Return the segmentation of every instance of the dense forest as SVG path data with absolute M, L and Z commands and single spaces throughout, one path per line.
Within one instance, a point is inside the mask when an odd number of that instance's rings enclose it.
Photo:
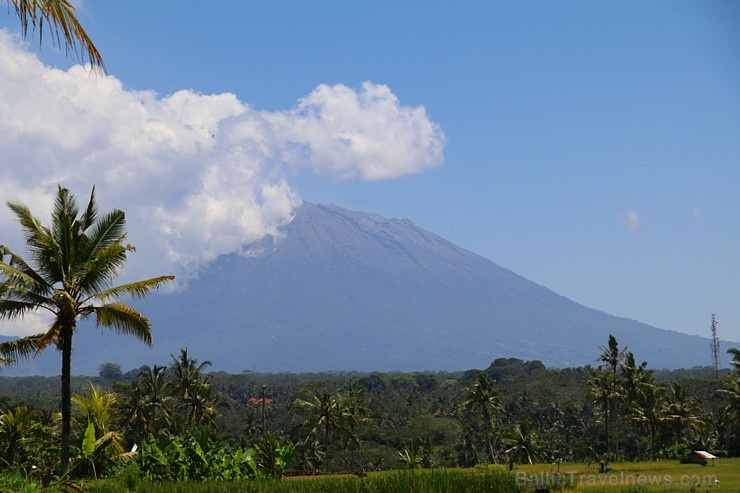
M 740 352 L 731 349 L 734 370 L 717 373 L 711 367 L 669 371 L 649 369 L 647 363 L 636 364 L 633 354 L 611 337 L 606 346 L 595 350 L 595 366 L 564 369 L 546 368 L 541 362 L 500 358 L 485 369 L 451 373 L 404 373 L 232 374 L 208 372 L 209 362 L 193 360 L 185 349 L 161 365 L 146 366 L 124 373 L 116 363 L 101 364 L 99 376 L 73 379 L 72 475 L 99 477 L 115 473 L 127 463 L 136 463 L 145 478 L 204 479 L 221 474 L 231 478 L 260 473 L 277 476 L 290 472 L 367 471 L 405 467 L 431 467 L 569 461 L 605 464 L 615 461 L 685 459 L 692 450 L 708 450 L 721 456 L 740 456 Z M 43 377 L 0 377 L 0 456 L 4 468 L 51 472 L 59 454 L 47 437 L 59 435 L 59 407 L 58 378 Z M 223 467 L 212 465 L 217 458 Z

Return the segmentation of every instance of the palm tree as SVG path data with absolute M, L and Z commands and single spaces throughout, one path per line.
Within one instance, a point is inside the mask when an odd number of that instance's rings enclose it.
M 620 371 L 621 385 L 625 399 L 628 403 L 634 400 L 638 397 L 638 389 L 640 384 L 650 378 L 652 372 L 647 369 L 647 362 L 642 362 L 639 366 L 635 363 L 634 354 L 630 351 L 625 351 L 623 361 L 620 366 Z
M 185 427 L 205 421 L 210 421 L 207 415 L 211 404 L 216 404 L 211 395 L 210 388 L 210 376 L 201 374 L 204 369 L 211 365 L 211 361 L 205 361 L 199 364 L 197 360 L 189 357 L 187 349 L 181 349 L 179 359 L 171 355 L 170 371 L 172 376 L 170 383 L 171 390 L 178 401 L 179 406 L 183 413 L 182 425 Z
M 684 443 L 684 433 L 687 428 L 697 431 L 705 424 L 700 415 L 700 407 L 697 399 L 688 394 L 687 389 L 674 381 L 667 386 L 666 403 L 666 421 L 673 423 L 675 436 L 678 443 Z
M 740 375 L 740 349 L 736 348 L 727 348 L 727 353 L 732 355 L 732 359 L 730 363 L 734 370 L 736 374 Z
M 500 392 L 494 388 L 493 383 L 489 381 L 485 372 L 480 372 L 473 388 L 465 388 L 466 399 L 462 402 L 462 407 L 473 410 L 478 410 L 482 413 L 484 428 L 484 436 L 487 450 L 492 462 L 496 463 L 496 457 L 491 436 L 493 414 L 497 411 L 501 411 L 503 408 L 500 397 Z
M 127 452 L 124 447 L 124 439 L 122 434 L 114 428 L 118 417 L 116 411 L 119 395 L 113 392 L 103 392 L 93 384 L 89 383 L 87 396 L 78 394 L 72 395 L 73 422 L 76 426 L 78 443 L 81 443 L 81 455 L 74 459 L 70 474 L 83 474 L 91 471 L 95 477 L 109 467 L 119 462 L 124 462 L 131 459 L 135 456 L 135 452 Z
M 21 23 L 21 28 L 24 38 L 27 34 L 29 23 L 34 30 L 37 26 L 41 31 L 46 23 L 52 38 L 52 43 L 60 48 L 63 43 L 67 52 L 73 51 L 83 61 L 86 55 L 94 69 L 105 71 L 102 57 L 75 15 L 75 6 L 68 0 L 10 0 Z
M 611 380 L 610 378 L 611 387 L 607 401 L 609 408 L 609 415 L 613 421 L 614 439 L 614 448 L 615 456 L 619 456 L 619 441 L 618 434 L 619 428 L 617 418 L 618 414 L 617 405 L 622 396 L 619 390 L 619 383 L 617 374 L 617 370 L 627 351 L 626 347 L 620 351 L 618 345 L 616 338 L 611 334 L 609 334 L 608 341 L 608 346 L 600 348 L 600 355 L 598 360 L 602 362 L 611 373 Z M 607 423 L 607 451 L 609 447 L 609 438 L 608 431 L 609 423 Z
M 610 372 L 597 372 L 593 371 L 592 378 L 588 382 L 589 391 L 594 403 L 601 407 L 605 431 L 606 447 L 605 453 L 608 454 L 610 451 L 610 428 L 611 408 L 612 410 L 611 402 L 614 397 L 614 391 L 613 378 Z
M 349 436 L 349 429 L 347 425 L 341 399 L 327 390 L 322 390 L 315 392 L 307 388 L 303 390 L 305 398 L 296 399 L 293 404 L 300 410 L 308 416 L 297 424 L 296 428 L 308 429 L 308 433 L 305 442 L 309 443 L 323 434 L 325 451 L 328 455 L 331 437 L 335 435 L 342 435 Z
M 533 458 L 535 453 L 536 427 L 534 422 L 528 420 L 524 420 L 515 424 L 513 430 L 508 436 L 506 441 L 509 446 L 505 453 L 510 454 L 510 464 L 513 464 L 515 455 L 519 455 L 521 463 L 533 464 Z
M 139 443 L 150 434 L 157 432 L 169 425 L 169 404 L 171 399 L 169 395 L 168 383 L 165 377 L 166 368 L 155 365 L 153 369 L 147 366 L 141 368 L 137 377 L 131 384 L 124 384 L 116 381 L 113 386 L 121 395 L 115 406 L 119 415 L 127 417 L 122 424 L 126 431 L 126 435 L 129 440 L 129 445 Z
M 73 420 L 78 426 L 79 435 L 83 436 L 89 423 L 92 423 L 97 434 L 105 434 L 114 429 L 118 415 L 116 408 L 119 399 L 119 395 L 113 392 L 103 392 L 101 389 L 90 382 L 87 388 L 87 395 L 75 394 L 71 397 L 71 402 L 73 414 Z
M 360 447 L 360 440 L 356 431 L 357 427 L 371 420 L 371 414 L 368 404 L 368 398 L 367 389 L 355 380 L 353 380 L 344 391 L 340 393 L 339 398 L 343 416 L 346 426 L 348 440 L 348 447 L 352 446 L 351 462 L 352 469 L 357 469 L 361 466 L 357 463 L 357 452 Z
M 170 423 L 171 407 L 172 396 L 171 398 L 170 382 L 167 378 L 166 372 L 167 367 L 154 365 L 154 368 L 146 367 L 139 373 L 138 381 L 133 382 L 136 386 L 135 396 L 141 399 L 141 405 L 143 412 L 144 425 L 142 430 L 145 435 L 157 432 L 168 427 Z
M 637 400 L 630 403 L 628 417 L 633 421 L 640 424 L 649 431 L 650 437 L 651 460 L 656 460 L 656 434 L 661 423 L 665 421 L 666 417 L 665 410 L 665 387 L 654 384 L 652 381 L 645 381 L 639 387 L 639 396 Z
M 40 308 L 53 316 L 47 332 L 0 344 L 0 355 L 14 360 L 35 356 L 51 345 L 55 345 L 62 352 L 61 387 L 62 414 L 61 449 L 61 473 L 66 473 L 69 463 L 72 336 L 77 329 L 78 321 L 94 316 L 97 326 L 109 328 L 119 333 L 133 335 L 151 346 L 151 322 L 136 309 L 119 301 L 125 295 L 140 299 L 175 277 L 165 276 L 114 286 L 113 282 L 124 265 L 128 255 L 135 247 L 125 243 L 125 214 L 118 209 L 101 216 L 98 212 L 93 189 L 86 209 L 81 214 L 74 196 L 59 185 L 49 226 L 44 226 L 24 204 L 9 202 L 8 206 L 20 222 L 31 258 L 31 264 L 5 246 L 0 244 L 0 319 L 17 319 Z

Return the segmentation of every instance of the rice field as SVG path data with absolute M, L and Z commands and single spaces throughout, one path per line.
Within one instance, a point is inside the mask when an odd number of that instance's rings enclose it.
M 538 484 L 548 486 L 560 485 L 562 491 L 593 493 L 618 493 L 647 492 L 651 493 L 740 492 L 740 458 L 718 459 L 706 466 L 695 464 L 682 464 L 676 461 L 639 462 L 610 464 L 610 471 L 599 474 L 597 465 L 577 464 L 540 464 L 529 466 L 521 466 L 513 471 L 518 483 Z
M 73 488 L 94 493 L 352 493 L 443 493 L 476 492 L 499 493 L 533 492 L 535 487 L 549 487 L 551 492 L 591 493 L 703 493 L 740 492 L 740 458 L 720 459 L 709 465 L 683 464 L 673 461 L 613 463 L 607 473 L 598 473 L 598 466 L 580 463 L 546 464 L 518 466 L 511 471 L 501 466 L 479 467 L 468 469 L 405 470 L 370 473 L 364 478 L 351 475 L 292 477 L 277 481 L 257 480 L 234 482 L 148 482 L 130 474 L 107 480 L 89 481 L 75 484 Z M 71 491 L 66 488 L 43 488 L 16 478 L 5 483 L 0 475 L 0 491 L 11 492 Z

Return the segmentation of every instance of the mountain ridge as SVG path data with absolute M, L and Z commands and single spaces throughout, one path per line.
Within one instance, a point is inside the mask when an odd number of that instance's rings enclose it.
M 540 361 L 554 367 L 583 366 L 594 363 L 611 332 L 623 347 L 629 346 L 638 361 L 646 360 L 652 368 L 673 368 L 710 365 L 709 339 L 654 327 L 585 307 L 420 227 L 407 219 L 388 219 L 379 214 L 351 211 L 335 205 L 318 205 L 305 202 L 295 212 L 294 218 L 274 235 L 245 246 L 241 252 L 220 256 L 180 293 L 154 295 L 135 304 L 153 320 L 155 345 L 151 350 L 132 339 L 85 327 L 76 335 L 73 371 L 77 374 L 95 374 L 100 362 L 117 362 L 124 368 L 165 363 L 184 346 L 196 359 L 213 361 L 212 369 L 237 373 L 245 370 L 274 372 L 351 371 L 452 371 L 485 367 L 498 356 Z

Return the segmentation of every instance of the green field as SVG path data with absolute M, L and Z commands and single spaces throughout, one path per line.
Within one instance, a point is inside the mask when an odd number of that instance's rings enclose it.
M 740 492 L 740 457 L 729 459 L 718 459 L 706 466 L 695 464 L 682 464 L 676 461 L 636 462 L 611 464 L 609 473 L 598 473 L 598 465 L 577 464 L 561 464 L 559 470 L 564 491 L 587 492 L 593 493 L 602 492 L 668 492 L 672 493 L 701 492 Z M 520 480 L 526 479 L 549 485 L 555 484 L 558 473 L 558 466 L 539 464 L 518 467 L 514 472 Z
M 552 487 L 551 491 L 598 493 L 645 493 L 740 492 L 740 458 L 717 459 L 713 465 L 681 464 L 675 461 L 615 463 L 607 473 L 599 473 L 597 465 L 580 463 L 544 464 L 517 467 L 511 472 L 501 466 L 469 468 L 389 471 L 372 473 L 362 478 L 349 475 L 335 475 L 286 478 L 278 481 L 254 480 L 235 482 L 167 482 L 157 483 L 144 481 L 134 475 L 124 474 L 114 479 L 91 481 L 57 486 L 44 489 L 19 477 L 0 475 L 0 492 L 84 491 L 102 493 L 349 493 L 355 492 L 384 493 L 432 492 L 437 493 L 479 492 L 500 493 L 530 492 L 535 485 Z

